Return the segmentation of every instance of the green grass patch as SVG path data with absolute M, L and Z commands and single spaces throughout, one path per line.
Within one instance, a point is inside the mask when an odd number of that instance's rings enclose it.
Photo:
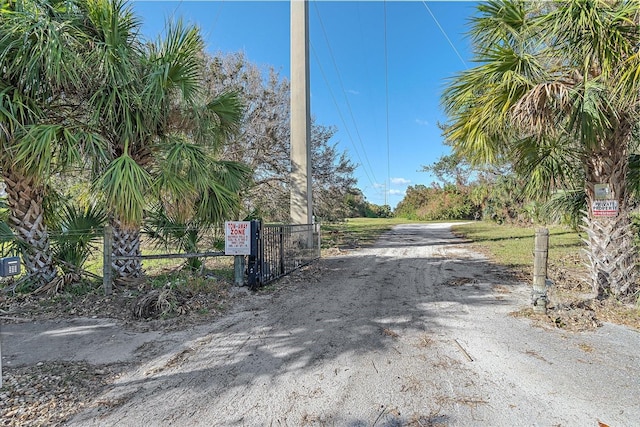
M 484 249 L 497 263 L 516 268 L 527 268 L 533 266 L 533 253 L 536 227 L 521 227 L 505 225 L 499 225 L 489 222 L 475 222 L 453 226 L 453 231 L 471 241 L 479 247 Z M 549 226 L 549 260 L 562 260 L 577 254 L 584 245 L 579 234 L 566 227 L 558 226 Z
M 322 248 L 343 247 L 353 248 L 358 247 L 365 247 L 373 245 L 380 235 L 389 230 L 394 226 L 400 224 L 404 224 L 412 222 L 404 218 L 352 218 L 338 223 L 324 223 L 321 225 L 322 241 Z

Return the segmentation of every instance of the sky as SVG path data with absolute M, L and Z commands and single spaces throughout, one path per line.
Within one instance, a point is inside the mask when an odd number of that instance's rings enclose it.
M 380 205 L 387 204 L 394 208 L 403 197 L 408 186 L 429 185 L 436 179 L 430 174 L 422 171 L 423 166 L 431 164 L 450 151 L 444 143 L 438 124 L 447 121 L 441 106 L 441 94 L 449 79 L 470 66 L 470 45 L 467 35 L 468 23 L 475 10 L 476 3 L 468 1 L 341 1 L 309 0 L 309 25 L 311 114 L 317 124 L 336 127 L 337 131 L 332 140 L 358 166 L 355 172 L 359 187 L 369 202 Z M 180 17 L 187 23 L 196 25 L 202 30 L 208 53 L 243 51 L 249 61 L 267 69 L 272 66 L 283 78 L 290 78 L 290 3 L 286 1 L 152 1 L 136 0 L 131 4 L 142 21 L 144 36 L 153 39 L 162 33 L 167 19 Z

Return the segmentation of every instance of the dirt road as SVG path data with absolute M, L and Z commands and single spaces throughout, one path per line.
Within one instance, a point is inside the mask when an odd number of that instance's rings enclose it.
M 576 333 L 533 327 L 529 320 L 508 315 L 529 303 L 529 290 L 525 284 L 508 283 L 501 272 L 450 234 L 448 225 L 400 225 L 384 236 L 374 248 L 354 251 L 346 255 L 322 259 L 309 281 L 269 294 L 252 297 L 227 316 L 206 327 L 184 333 L 184 342 L 122 377 L 107 394 L 99 398 L 94 408 L 75 417 L 68 425 L 75 426 L 364 426 L 597 426 L 597 420 L 615 427 L 640 424 L 640 333 L 608 324 L 594 332 Z

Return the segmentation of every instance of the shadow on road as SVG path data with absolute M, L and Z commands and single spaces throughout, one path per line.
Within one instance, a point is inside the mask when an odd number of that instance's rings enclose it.
M 505 311 L 514 303 L 509 297 L 511 284 L 498 268 L 460 248 L 459 241 L 446 230 L 430 230 L 427 238 L 423 229 L 405 226 L 384 235 L 374 248 L 320 261 L 294 282 L 271 294 L 256 294 L 242 309 L 213 324 L 207 333 L 193 338 L 180 349 L 158 357 L 135 374 L 118 382 L 104 401 L 123 403 L 124 414 L 154 414 L 192 420 L 200 414 L 215 412 L 222 425 L 250 425 L 265 409 L 271 420 L 278 420 L 285 425 L 298 425 L 301 419 L 329 420 L 336 425 L 369 425 L 377 419 L 377 425 L 405 425 L 412 420 L 446 420 L 448 416 L 439 413 L 439 404 L 424 402 L 421 410 L 408 413 L 388 406 L 377 389 L 389 387 L 409 396 L 409 391 L 422 392 L 429 383 L 425 380 L 406 385 L 415 363 L 428 367 L 437 362 L 429 349 L 433 342 L 455 332 L 477 306 Z M 368 414 L 366 418 L 345 417 L 343 405 L 359 406 L 355 413 Z M 75 424 L 85 426 L 97 413 L 87 412 L 75 419 Z M 372 378 L 393 375 L 379 383 L 368 384 Z

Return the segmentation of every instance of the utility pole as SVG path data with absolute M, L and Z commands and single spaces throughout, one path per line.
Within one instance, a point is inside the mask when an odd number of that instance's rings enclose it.
M 384 184 L 384 204 L 385 206 L 388 205 L 388 196 L 387 181 L 385 181 Z
M 311 151 L 309 59 L 308 0 L 291 0 L 291 25 L 290 29 L 291 47 L 291 57 L 290 61 L 291 75 L 290 133 L 291 143 L 291 192 L 290 213 L 293 224 L 311 224 L 313 211 L 312 198 L 311 171 Z

